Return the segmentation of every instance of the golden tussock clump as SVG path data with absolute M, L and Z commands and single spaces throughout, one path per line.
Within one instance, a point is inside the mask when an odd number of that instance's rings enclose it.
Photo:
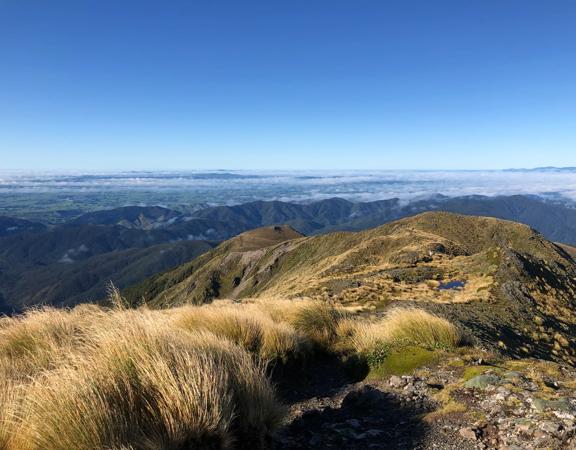
M 303 356 L 310 350 L 306 337 L 285 322 L 275 321 L 271 315 L 259 304 L 233 304 L 227 303 L 221 306 L 211 305 L 207 307 L 184 306 L 174 311 L 174 325 L 189 331 L 198 330 L 207 330 L 220 337 L 228 339 L 249 351 L 256 354 L 266 361 L 281 360 Z
M 459 345 L 461 336 L 457 327 L 447 320 L 420 309 L 412 308 L 396 308 L 389 311 L 382 319 L 375 322 L 362 322 L 354 320 L 346 321 L 340 324 L 340 334 L 348 336 L 348 341 L 355 350 L 360 353 L 370 352 L 383 344 L 392 345 L 415 345 L 431 349 L 440 348 L 453 348 Z
M 277 400 L 263 363 L 237 344 L 204 330 L 189 332 L 172 325 L 176 312 L 142 310 L 98 311 L 94 321 L 77 319 L 91 316 L 85 312 L 49 310 L 36 311 L 18 319 L 2 319 L 1 336 L 12 338 L 3 340 L 0 356 L 4 376 L 0 390 L 0 446 L 7 449 L 22 449 L 165 448 L 230 447 L 234 441 L 253 439 L 255 447 L 262 447 L 264 439 L 282 420 L 284 410 Z M 27 368 L 27 376 L 20 375 L 17 371 L 21 367 Z M 44 369 L 32 370 L 36 362 Z
M 104 312 L 100 307 L 89 305 L 84 305 L 70 311 L 47 308 L 31 309 L 21 316 L 12 318 L 5 317 L 0 319 L 0 375 L 4 378 L 21 378 L 30 376 L 44 369 L 50 369 L 81 347 L 83 342 L 92 335 L 92 323 L 96 323 L 106 316 Z
M 329 348 L 334 344 L 338 337 L 338 324 L 344 316 L 343 310 L 332 305 L 326 302 L 319 301 L 315 301 L 299 306 L 296 310 L 292 320 L 294 327 L 309 337 L 314 342 L 322 348 Z

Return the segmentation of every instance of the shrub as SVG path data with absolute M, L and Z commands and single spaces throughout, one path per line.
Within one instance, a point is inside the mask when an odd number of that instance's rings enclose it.
M 390 346 L 384 342 L 380 342 L 370 350 L 365 352 L 364 357 L 365 355 L 366 362 L 370 368 L 374 368 L 378 367 L 383 364 L 390 353 Z

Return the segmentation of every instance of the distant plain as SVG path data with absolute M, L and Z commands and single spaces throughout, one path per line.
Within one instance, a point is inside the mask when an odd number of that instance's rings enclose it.
M 22 172 L 0 172 L 0 215 L 50 223 L 63 222 L 87 212 L 133 205 L 149 206 L 160 205 L 183 212 L 189 212 L 207 206 L 239 204 L 257 200 L 269 201 L 308 202 L 337 197 L 353 201 L 369 201 L 398 198 L 405 202 L 430 198 L 439 194 L 451 197 L 470 195 L 534 195 L 552 202 L 570 206 L 576 205 L 576 168 L 542 168 L 533 170 L 517 169 L 494 171 L 252 171 L 230 171 L 226 170 L 173 172 L 142 171 L 97 173 L 81 172 L 54 173 Z

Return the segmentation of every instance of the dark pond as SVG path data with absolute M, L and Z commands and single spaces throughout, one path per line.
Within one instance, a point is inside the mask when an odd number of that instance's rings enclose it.
M 445 290 L 460 289 L 464 288 L 464 287 L 466 283 L 463 281 L 457 280 L 453 280 L 455 281 L 444 282 L 446 283 L 441 283 L 438 287 L 439 290 Z

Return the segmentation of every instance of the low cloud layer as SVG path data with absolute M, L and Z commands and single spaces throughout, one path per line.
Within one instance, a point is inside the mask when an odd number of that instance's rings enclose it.
M 15 193 L 29 193 L 102 192 L 138 190 L 190 192 L 202 196 L 207 203 L 228 204 L 243 202 L 251 199 L 295 201 L 308 201 L 336 197 L 359 201 L 369 201 L 396 197 L 408 201 L 437 194 L 449 196 L 534 194 L 576 200 L 576 171 L 543 170 L 539 171 L 332 171 L 294 171 L 262 172 L 252 171 L 172 172 L 75 173 L 0 173 L 0 194 Z

